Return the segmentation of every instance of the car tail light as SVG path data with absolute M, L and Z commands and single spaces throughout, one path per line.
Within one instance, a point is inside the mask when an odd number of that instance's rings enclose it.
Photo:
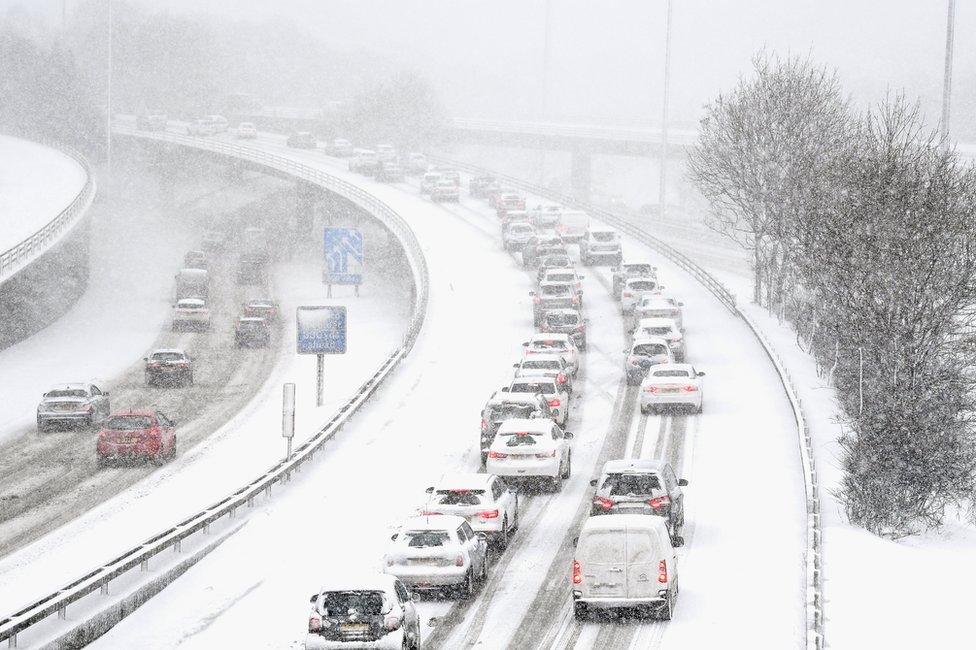
M 488 428 L 488 424 L 486 419 L 482 418 L 481 421 L 481 430 L 485 432 Z
M 502 453 L 495 451 L 489 451 L 488 457 L 494 459 L 503 459 L 508 457 L 508 454 Z
M 668 577 L 666 560 L 660 560 L 658 566 L 658 583 L 664 584 L 668 582 Z
M 573 297 L 572 300 L 572 304 L 577 306 L 579 305 L 579 301 L 578 297 Z
M 690 384 L 685 386 L 684 387 L 683 389 L 687 392 L 694 392 L 698 390 L 698 387 Z
M 541 302 L 541 298 L 537 296 L 535 298 L 534 296 L 533 303 L 536 304 L 540 304 Z
M 454 561 L 455 566 L 460 567 L 464 566 L 464 556 L 459 554 L 455 559 L 455 563 Z
M 611 509 L 614 505 L 614 501 L 606 498 L 597 496 L 593 499 L 593 504 L 607 510 Z
M 436 511 L 428 511 L 426 510 L 421 512 L 421 516 L 431 516 L 442 515 L 443 513 Z
M 309 618 L 308 625 L 308 632 L 317 632 L 321 630 L 321 619 L 317 617 L 313 616 Z
M 499 510 L 495 509 L 495 510 L 481 512 L 477 515 L 482 519 L 497 519 L 499 515 Z
M 666 495 L 661 495 L 663 496 L 653 498 L 648 500 L 647 502 L 652 508 L 657 509 L 665 508 L 671 505 L 671 501 L 670 497 Z
M 391 556 L 386 559 L 386 564 L 389 568 L 390 567 L 394 566 L 395 563 Z
M 558 375 L 557 373 L 556 379 L 557 383 L 562 384 L 566 383 L 566 377 L 563 373 L 559 373 Z
M 549 400 L 548 403 L 549 406 L 555 408 L 553 407 L 558 407 L 561 405 L 561 401 L 557 398 L 551 400 Z
M 622 295 L 624 296 L 622 297 L 632 297 L 633 294 L 629 291 L 623 291 Z
M 579 332 L 584 332 L 585 330 L 585 324 L 580 323 L 576 328 L 576 331 Z
M 572 567 L 572 583 L 575 585 L 579 585 L 583 582 L 582 576 L 582 572 L 581 565 L 578 561 L 574 560 Z
M 656 393 L 660 390 L 659 387 L 655 386 L 648 386 L 645 388 L 645 392 L 652 393 Z
M 401 616 L 397 615 L 387 615 L 384 620 L 384 626 L 387 631 L 394 631 L 400 628 L 402 621 Z

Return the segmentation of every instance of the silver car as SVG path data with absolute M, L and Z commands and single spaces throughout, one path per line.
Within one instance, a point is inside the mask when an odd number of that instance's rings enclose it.
M 668 531 L 675 546 L 682 545 L 681 533 L 684 523 L 684 505 L 682 488 L 688 485 L 687 480 L 677 478 L 671 465 L 667 461 L 646 459 L 607 460 L 598 479 L 591 480 L 590 484 L 597 488 L 592 501 L 591 516 L 610 514 L 641 514 L 661 516 L 666 520 Z
M 109 393 L 101 391 L 97 386 L 87 383 L 67 383 L 54 386 L 45 393 L 37 408 L 37 427 L 40 432 L 51 426 L 69 426 L 80 425 L 88 426 L 101 421 L 110 414 Z
M 393 543 L 384 558 L 384 572 L 397 577 L 407 587 L 414 590 L 453 590 L 463 597 L 470 597 L 474 592 L 476 584 L 487 579 L 488 567 L 488 545 L 485 533 L 475 533 L 467 520 L 459 516 L 438 514 L 414 517 L 406 521 L 398 533 L 392 536 Z

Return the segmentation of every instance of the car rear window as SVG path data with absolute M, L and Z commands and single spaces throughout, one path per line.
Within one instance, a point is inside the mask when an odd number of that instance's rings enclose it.
M 527 405 L 503 404 L 505 405 L 496 406 L 491 408 L 488 419 L 497 422 L 508 419 L 519 418 L 529 418 L 534 410 L 534 406 Z
M 439 505 L 479 505 L 483 503 L 484 491 L 480 490 L 457 489 L 459 490 L 438 490 L 435 495 L 435 503 Z
M 546 320 L 547 324 L 551 326 L 564 326 L 577 325 L 579 322 L 579 317 L 576 313 L 562 314 L 553 314 L 551 313 L 547 315 Z
M 360 615 L 373 616 L 381 615 L 383 608 L 383 593 L 378 591 L 330 591 L 322 594 L 321 601 L 321 608 L 324 614 L 330 616 L 345 616 L 355 612 Z
M 151 357 L 152 360 L 157 361 L 179 361 L 184 360 L 184 354 L 177 352 L 157 352 L 159 353 L 154 353 Z
M 533 342 L 532 347 L 536 349 L 541 349 L 562 350 L 566 348 L 566 342 L 561 340 L 537 340 Z
M 532 227 L 528 224 L 522 223 L 515 223 L 510 226 L 510 230 L 513 232 L 519 232 L 519 233 L 532 231 Z
M 555 384 L 550 381 L 546 381 L 532 382 L 525 381 L 521 382 L 515 382 L 511 385 L 510 392 L 523 393 L 537 393 L 550 394 L 555 393 Z
M 657 286 L 655 282 L 651 281 L 631 281 L 628 285 L 631 289 L 639 291 L 650 291 L 654 290 Z
M 52 390 L 45 394 L 44 397 L 49 398 L 82 398 L 87 397 L 87 392 L 82 389 L 68 389 L 66 390 Z
M 521 368 L 524 369 L 534 369 L 555 370 L 559 370 L 561 366 L 560 362 L 555 359 L 550 360 L 527 360 L 523 362 Z
M 571 285 L 549 285 L 542 287 L 542 295 L 547 296 L 566 296 L 570 294 L 572 290 Z
M 652 335 L 668 335 L 671 331 L 670 327 L 645 327 L 642 332 Z
M 422 531 L 408 531 L 402 534 L 407 547 L 417 548 L 438 547 L 447 545 L 450 541 L 450 536 L 447 531 L 437 530 L 426 530 Z
M 145 416 L 112 416 L 105 421 L 103 425 L 105 429 L 129 431 L 147 429 L 152 427 L 152 418 Z
M 608 474 L 602 485 L 603 490 L 609 488 L 609 494 L 621 496 L 626 495 L 642 495 L 651 494 L 653 490 L 659 490 L 661 487 L 659 479 L 655 474 L 647 473 L 627 473 L 625 474 Z
M 616 233 L 608 232 L 594 232 L 590 234 L 594 240 L 600 242 L 610 242 L 614 241 L 616 237 Z
M 555 273 L 549 273 L 547 276 L 547 280 L 551 281 L 560 282 L 571 282 L 575 279 L 573 273 L 560 272 Z
M 594 531 L 583 536 L 579 543 L 576 555 L 584 564 L 588 562 L 600 564 L 621 563 L 625 561 L 625 539 L 622 531 Z
M 666 347 L 661 344 L 639 344 L 633 347 L 633 354 L 640 356 L 652 356 L 666 353 Z
M 668 309 L 649 309 L 643 308 L 641 310 L 644 315 L 651 317 L 668 317 L 672 315 L 672 310 Z
M 651 264 L 629 264 L 624 266 L 625 272 L 631 275 L 649 275 L 655 272 Z
M 527 433 L 522 432 L 514 435 L 508 433 L 508 438 L 506 441 L 506 447 L 532 446 L 537 444 L 536 438 L 543 435 L 537 432 Z
M 675 377 L 686 378 L 690 376 L 688 371 L 682 370 L 660 370 L 653 373 L 653 377 Z
M 566 268 L 572 266 L 571 260 L 565 256 L 552 256 L 544 259 L 543 264 L 544 267 L 555 268 Z

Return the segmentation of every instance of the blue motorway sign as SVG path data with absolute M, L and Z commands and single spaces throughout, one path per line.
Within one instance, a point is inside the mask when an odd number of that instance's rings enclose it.
M 300 306 L 297 310 L 297 350 L 299 354 L 344 354 L 346 350 L 346 325 L 347 321 L 346 306 Z
M 348 228 L 327 228 L 324 231 L 325 271 L 323 275 L 323 281 L 328 284 L 353 285 L 361 284 L 362 279 L 364 255 L 363 238 L 362 233 L 356 229 Z

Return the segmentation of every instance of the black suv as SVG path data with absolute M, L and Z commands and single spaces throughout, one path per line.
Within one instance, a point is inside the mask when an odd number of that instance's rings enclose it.
M 674 546 L 683 545 L 681 534 L 684 522 L 684 509 L 682 487 L 689 485 L 685 479 L 677 479 L 671 465 L 665 461 L 644 459 L 625 460 L 612 460 L 605 463 L 599 479 L 591 480 L 590 485 L 598 487 L 592 501 L 591 515 L 616 514 L 644 514 L 664 517 Z

